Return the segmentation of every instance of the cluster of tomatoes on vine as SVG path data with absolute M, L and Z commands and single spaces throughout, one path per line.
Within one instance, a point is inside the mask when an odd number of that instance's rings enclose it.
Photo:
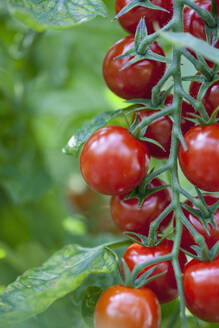
M 147 175 L 151 156 L 160 159 L 168 159 L 170 154 L 173 123 L 170 117 L 163 116 L 153 121 L 147 128 L 144 136 L 146 141 L 139 140 L 126 128 L 119 126 L 106 126 L 93 133 L 83 147 L 80 159 L 81 172 L 88 185 L 97 192 L 111 196 L 111 212 L 114 222 L 121 230 L 148 236 L 150 225 L 171 203 L 171 192 L 162 180 L 156 177 L 150 181 L 144 193 L 142 183 Z M 136 266 L 171 253 L 173 246 L 173 240 L 164 239 L 152 247 L 146 247 L 140 243 L 134 243 L 125 252 L 120 268 L 127 286 L 114 286 L 105 291 L 98 301 L 95 312 L 95 328 L 151 328 L 160 327 L 161 315 L 159 305 L 173 300 L 178 297 L 177 285 L 172 264 L 170 260 L 146 267 L 139 273 L 134 275 Z M 173 0 L 151 0 L 152 4 L 159 6 L 166 11 L 151 9 L 139 6 L 131 10 L 119 18 L 119 23 L 131 34 L 115 43 L 107 53 L 103 63 L 103 76 L 110 90 L 123 99 L 151 98 L 153 88 L 166 72 L 166 63 L 145 59 L 135 63 L 124 69 L 130 59 L 123 55 L 133 47 L 135 40 L 134 34 L 140 18 L 144 17 L 148 33 L 154 33 L 154 22 L 163 28 L 173 15 Z M 187 151 L 180 144 L 178 157 L 181 168 L 188 180 L 195 186 L 207 192 L 219 192 L 219 125 L 216 120 L 214 124 L 200 126 L 188 119 L 196 112 L 192 105 L 183 100 L 181 111 L 181 128 L 187 147 Z M 206 321 L 219 322 L 219 257 L 209 262 L 202 262 L 194 259 L 188 263 L 185 255 L 181 250 L 177 256 L 183 275 L 183 282 L 186 305 L 193 314 Z M 219 210 L 214 214 L 215 226 L 210 225 L 208 234 L 199 219 L 185 209 L 183 209 L 185 215 L 192 225 L 205 239 L 207 246 L 211 249 L 219 240 Z M 206 41 L 205 24 L 194 9 L 187 7 L 183 11 L 184 23 L 184 31 Z M 202 102 L 208 115 L 211 116 L 219 106 L 219 80 L 209 87 L 204 96 Z M 182 248 L 194 254 L 195 239 L 184 226 L 181 243 Z M 132 124 L 137 124 L 154 113 L 153 110 L 141 109 L 139 105 L 139 110 L 133 114 Z M 175 215 L 171 212 L 164 219 L 157 230 L 162 233 L 168 226 Z M 193 80 L 189 90 L 191 97 L 197 98 L 201 83 Z M 211 11 L 211 0 L 196 0 L 195 3 L 205 10 Z M 208 206 L 215 204 L 219 197 L 204 193 L 203 198 Z M 132 0 L 116 0 L 116 13 L 120 12 Z M 151 51 L 165 57 L 163 49 L 155 42 L 150 45 Z M 133 189 L 138 190 L 144 198 L 140 206 L 137 198 L 128 196 Z M 165 106 L 171 106 L 174 95 L 168 94 L 165 100 Z M 191 201 L 185 201 L 188 206 L 195 208 Z M 134 284 L 136 288 L 130 288 L 130 280 Z M 214 63 L 207 62 L 211 69 Z M 197 278 L 204 273 L 204 279 Z M 219 40 L 214 46 L 219 48 Z M 151 194 L 149 190 L 158 190 Z

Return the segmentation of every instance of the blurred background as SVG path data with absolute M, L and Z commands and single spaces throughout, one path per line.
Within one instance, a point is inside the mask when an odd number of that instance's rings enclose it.
M 53 31 L 41 33 L 34 32 L 12 18 L 7 11 L 6 0 L 0 0 L 0 7 L 0 292 L 28 268 L 40 265 L 55 251 L 69 243 L 77 243 L 87 248 L 118 237 L 119 233 L 111 221 L 109 210 L 109 198 L 101 196 L 88 189 L 81 179 L 79 168 L 79 160 L 63 154 L 62 149 L 76 130 L 87 120 L 100 112 L 125 107 L 124 102 L 109 91 L 104 83 L 101 72 L 104 55 L 111 45 L 126 34 L 117 23 L 112 21 L 114 13 L 114 2 L 105 3 L 110 11 L 108 19 L 98 18 L 88 23 L 80 25 L 65 31 Z M 18 328 L 85 328 L 80 312 L 80 296 L 87 285 L 92 284 L 92 279 L 95 279 L 95 284 L 105 288 L 113 283 L 116 277 L 101 277 L 97 278 L 89 277 L 89 281 L 72 295 L 68 296 L 57 302 L 46 312 L 15 327 Z M 177 302 L 163 309 L 165 317 L 177 312 Z M 191 67 L 185 64 L 185 68 L 191 76 Z M 163 44 L 167 54 L 169 49 L 167 45 Z M 191 328 L 197 323 L 192 319 Z M 203 327 L 214 327 L 205 323 Z M 184 179 L 183 184 L 189 185 Z

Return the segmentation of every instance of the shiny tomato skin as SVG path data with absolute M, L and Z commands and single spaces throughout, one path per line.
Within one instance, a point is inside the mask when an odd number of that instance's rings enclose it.
M 191 129 L 185 134 L 184 138 L 188 148 L 187 150 L 182 149 L 184 148 L 180 144 L 179 151 L 179 162 L 182 170 L 184 174 L 191 183 L 197 187 L 203 190 L 211 192 L 215 192 L 219 191 L 219 123 L 207 126 L 197 126 Z
M 121 231 L 130 231 L 142 234 L 147 236 L 149 231 L 150 223 L 155 220 L 170 203 L 172 198 L 170 190 L 167 188 L 153 194 L 145 199 L 143 203 L 142 207 L 139 207 L 137 198 L 127 200 L 123 200 L 124 196 L 113 196 L 111 199 L 111 203 L 110 205 L 112 218 Z M 159 226 L 159 230 L 162 231 L 168 226 L 172 218 L 173 214 L 171 211 L 168 215 Z M 165 184 L 163 181 L 158 178 L 154 178 L 149 185 L 150 188 L 158 187 Z
M 149 166 L 150 155 L 146 146 L 141 142 L 133 137 L 125 128 L 118 126 L 107 126 L 98 130 L 92 134 L 83 147 L 80 158 L 80 166 L 82 175 L 87 184 L 92 188 L 98 192 L 111 195 L 116 194 L 123 194 L 128 192 L 137 186 L 145 175 Z
M 215 221 L 216 227 L 214 227 L 210 224 L 208 224 L 209 230 L 209 235 L 206 231 L 199 219 L 186 210 L 184 208 L 183 211 L 186 217 L 193 226 L 205 239 L 206 243 L 210 250 L 215 244 L 215 243 L 219 241 L 219 209 L 217 209 L 214 215 L 214 219 Z M 196 245 L 195 241 L 192 235 L 184 225 L 183 228 L 181 243 L 181 247 L 188 251 L 192 253 L 194 253 L 194 251 L 191 247 L 192 245 Z M 219 197 L 210 195 L 203 195 L 205 201 L 208 206 L 210 206 L 214 204 L 218 201 L 219 201 Z M 195 209 L 197 208 L 188 200 L 185 203 L 191 207 Z
M 202 104 L 203 104 L 209 116 L 219 107 L 219 81 L 216 81 L 209 87 L 204 96 L 202 100 Z M 201 83 L 194 81 L 190 84 L 190 88 L 189 91 L 190 95 L 196 99 L 197 99 L 198 93 L 201 86 Z M 219 113 L 218 112 L 217 117 L 219 117 Z M 218 70 L 218 74 L 219 76 L 219 72 Z
M 159 147 L 150 142 L 146 142 L 146 144 L 149 149 L 151 156 L 160 159 L 168 159 L 170 152 L 171 145 L 172 129 L 173 124 L 171 119 L 167 116 L 162 116 L 151 123 L 148 127 L 144 137 L 146 137 L 154 140 L 161 144 L 165 150 L 165 151 Z M 195 113 L 194 108 L 190 104 L 183 100 L 182 105 L 181 121 L 181 125 L 182 133 L 185 134 L 190 128 L 194 126 L 193 123 L 185 119 L 185 117 L 189 117 L 189 113 Z M 158 111 L 148 110 L 144 110 L 137 112 L 137 114 L 140 122 L 146 117 L 148 117 Z M 167 97 L 165 103 L 166 106 L 171 106 L 173 99 L 173 95 L 169 94 Z
M 198 38 L 203 40 L 206 41 L 205 25 L 202 19 L 201 18 L 195 10 L 189 7 L 185 7 L 183 14 L 184 32 L 187 32 Z M 210 13 L 211 9 L 211 0 L 196 0 L 195 3 L 197 5 L 203 9 L 209 11 Z M 208 60 L 206 60 L 206 61 L 211 68 L 215 64 Z M 215 46 L 217 48 L 219 48 L 219 39 Z M 193 51 L 189 50 L 192 54 L 196 57 L 195 53 Z M 219 16 L 219 1 L 218 3 L 218 18 Z
M 111 91 L 120 97 L 125 99 L 142 98 L 150 98 L 152 89 L 157 83 L 165 73 L 166 64 L 151 60 L 145 59 L 132 65 L 125 69 L 121 70 L 123 66 L 127 64 L 130 58 L 128 57 L 124 57 L 119 59 L 115 58 L 125 53 L 129 50 L 134 47 L 134 36 L 129 36 L 122 39 L 117 42 L 110 48 L 105 57 L 103 63 L 103 76 L 107 85 Z M 150 46 L 151 50 L 160 55 L 165 56 L 165 55 L 161 47 L 155 42 Z
M 161 304 L 167 303 L 173 300 L 178 297 L 177 285 L 176 281 L 173 267 L 171 261 L 166 261 L 158 264 L 153 265 L 149 266 L 140 273 L 139 276 L 154 266 L 158 266 L 157 267 L 151 276 L 159 274 L 166 271 L 166 274 L 160 277 L 159 277 L 145 285 L 145 287 L 150 289 L 154 292 L 158 299 Z M 132 244 L 126 251 L 123 257 L 128 266 L 132 272 L 135 266 L 159 257 L 167 255 L 172 252 L 173 245 L 173 241 L 165 239 L 161 244 L 157 246 L 152 248 L 148 248 L 140 245 L 136 243 Z M 179 252 L 179 263 L 182 271 L 186 263 L 186 256 L 181 252 Z
M 140 19 L 144 17 L 148 32 L 148 34 L 154 33 L 154 23 L 157 23 L 160 28 L 166 25 L 172 17 L 173 13 L 173 0 L 152 0 L 151 3 L 167 10 L 168 12 L 157 10 L 155 10 L 139 6 L 131 10 L 127 13 L 123 15 L 119 18 L 119 22 L 123 28 L 131 34 L 135 34 L 136 29 Z M 131 2 L 131 0 L 116 0 L 116 13 L 119 13 L 125 6 Z
M 122 286 L 116 285 L 107 289 L 100 297 L 96 305 L 94 316 L 94 324 L 95 328 L 160 328 L 161 316 L 161 312 L 160 305 L 157 298 L 151 290 L 147 289 L 135 289 Z
M 219 281 L 219 255 L 216 259 L 210 262 L 203 262 L 194 259 L 187 264 L 184 269 L 183 279 L 183 283 L 184 293 L 186 305 L 190 311 L 192 313 L 196 316 L 202 320 L 209 322 L 219 322 Z

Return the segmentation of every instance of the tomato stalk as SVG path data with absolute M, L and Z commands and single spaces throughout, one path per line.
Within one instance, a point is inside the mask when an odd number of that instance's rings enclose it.
M 173 251 L 166 259 L 171 259 L 173 266 L 176 278 L 179 294 L 181 315 L 182 317 L 182 328 L 188 328 L 185 310 L 185 304 L 182 280 L 182 275 L 178 260 L 180 248 L 182 231 L 182 227 L 184 224 L 192 234 L 195 240 L 201 247 L 203 260 L 209 260 L 209 252 L 203 236 L 199 234 L 189 221 L 186 218 L 181 208 L 180 201 L 180 195 L 182 194 L 191 201 L 200 209 L 204 216 L 210 215 L 210 210 L 209 212 L 200 199 L 195 199 L 181 187 L 179 182 L 177 158 L 180 142 L 186 147 L 182 134 L 180 125 L 181 117 L 181 109 L 183 98 L 192 104 L 195 109 L 199 111 L 204 120 L 208 120 L 209 117 L 201 101 L 195 99 L 185 92 L 182 85 L 181 62 L 181 57 L 184 56 L 194 65 L 194 67 L 204 75 L 208 81 L 211 81 L 213 74 L 212 70 L 202 61 L 197 60 L 186 50 L 174 46 L 172 54 L 172 63 L 166 73 L 152 90 L 152 103 L 159 106 L 159 100 L 161 89 L 166 81 L 173 76 L 174 83 L 174 93 L 173 104 L 169 107 L 148 117 L 141 122 L 137 127 L 142 129 L 161 116 L 168 115 L 172 116 L 174 123 L 172 131 L 171 147 L 169 160 L 164 166 L 153 172 L 145 179 L 146 183 L 155 177 L 166 171 L 170 171 L 173 198 L 171 203 L 164 211 L 150 226 L 148 242 L 149 246 L 154 244 L 156 237 L 156 232 L 161 222 L 171 210 L 175 209 L 176 226 Z M 204 10 L 189 0 L 174 0 L 174 14 L 172 20 L 161 30 L 167 30 L 171 28 L 174 32 L 181 32 L 183 29 L 183 21 L 182 17 L 184 4 L 196 10 L 201 17 L 208 26 L 214 27 L 216 24 L 214 17 L 208 12 Z M 139 49 L 143 50 L 160 35 L 158 31 L 142 39 Z M 161 262 L 165 259 L 162 257 L 157 260 L 148 262 L 147 265 Z M 144 268 L 144 264 L 137 268 L 138 273 Z

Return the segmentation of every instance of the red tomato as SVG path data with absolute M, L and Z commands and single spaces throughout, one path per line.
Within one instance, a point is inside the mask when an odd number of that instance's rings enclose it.
M 117 285 L 109 288 L 102 294 L 98 301 L 96 305 L 94 316 L 94 324 L 95 328 L 160 328 L 161 316 L 161 311 L 159 303 L 157 298 L 151 290 L 147 289 L 135 289 Z
M 117 226 L 123 231 L 130 231 L 142 234 L 147 235 L 149 231 L 150 223 L 156 219 L 171 202 L 171 195 L 170 190 L 167 188 L 153 194 L 144 200 L 142 207 L 139 207 L 137 198 L 127 200 L 123 200 L 124 196 L 113 196 L 111 199 L 111 214 L 114 221 Z M 172 217 L 172 213 L 170 213 L 164 220 L 160 225 L 159 228 L 161 231 L 165 229 L 171 221 Z M 155 177 L 149 185 L 150 188 L 154 188 L 165 184 L 163 181 Z
M 209 87 L 202 100 L 202 104 L 203 104 L 206 110 L 210 117 L 216 108 L 217 109 L 219 106 L 219 81 L 217 81 L 214 83 Z M 201 86 L 201 83 L 193 81 L 190 85 L 190 89 L 189 91 L 191 96 L 197 99 L 198 93 Z M 219 117 L 219 113 L 218 112 L 217 117 Z M 218 70 L 218 74 L 219 76 L 219 72 Z
M 159 147 L 147 141 L 146 144 L 149 149 L 151 156 L 160 159 L 168 159 L 170 152 L 171 145 L 172 127 L 172 120 L 167 116 L 162 116 L 151 123 L 148 127 L 146 132 L 144 136 L 145 137 L 152 139 L 158 142 L 162 145 L 165 150 L 164 151 Z M 190 113 L 196 113 L 192 105 L 183 100 L 182 105 L 182 114 L 181 125 L 182 133 L 185 134 L 190 128 L 194 126 L 194 124 L 183 117 L 188 117 Z M 139 120 L 140 122 L 146 117 L 150 116 L 156 112 L 151 110 L 144 110 L 137 112 Z M 165 106 L 171 106 L 173 99 L 173 95 L 168 95 L 165 102 Z
M 103 66 L 103 75 L 106 83 L 110 89 L 112 91 L 117 95 L 122 98 L 126 99 L 139 98 L 150 98 L 152 89 L 157 83 L 165 73 L 166 65 L 167 64 L 156 61 L 146 59 L 136 63 L 123 70 L 121 70 L 123 66 L 127 64 L 130 58 L 126 57 L 119 59 L 115 58 L 125 53 L 129 50 L 134 47 L 134 36 L 129 36 L 120 40 L 113 45 L 109 50 L 106 55 L 104 59 Z M 156 53 L 163 56 L 165 55 L 161 47 L 155 42 L 150 46 L 151 50 Z
M 184 148 L 180 144 L 179 151 L 179 162 L 182 170 L 184 174 L 191 183 L 197 187 L 206 191 L 213 192 L 219 191 L 219 123 L 207 126 L 197 126 L 188 131 L 185 135 L 184 138 L 188 148 L 187 150 L 182 149 Z
M 173 300 L 178 297 L 177 285 L 176 281 L 173 267 L 171 261 L 166 261 L 158 264 L 147 266 L 139 275 L 139 276 L 144 273 L 148 270 L 157 265 L 157 267 L 151 276 L 159 274 L 166 271 L 166 274 L 162 276 L 157 278 L 151 282 L 147 283 L 145 287 L 150 289 L 157 295 L 158 299 L 161 304 L 169 302 Z M 173 241 L 165 239 L 161 244 L 157 246 L 152 248 L 148 248 L 140 245 L 136 243 L 132 244 L 126 251 L 123 257 L 128 266 L 132 272 L 135 266 L 171 253 L 173 246 Z M 179 252 L 179 263 L 182 271 L 186 263 L 186 257 L 183 252 Z
M 207 233 L 199 219 L 186 210 L 184 208 L 183 211 L 185 215 L 189 221 L 201 235 L 203 235 L 207 244 L 209 248 L 213 247 L 216 242 L 219 241 L 219 209 L 215 212 L 214 217 L 216 225 L 216 229 L 210 224 L 208 224 L 210 234 Z M 194 239 L 192 235 L 184 225 L 183 227 L 182 239 L 181 244 L 182 248 L 189 251 L 189 252 L 194 253 L 194 250 L 190 248 L 191 246 L 196 244 Z M 219 197 L 215 196 L 208 195 L 204 195 L 204 197 L 205 201 L 208 206 L 212 205 L 218 201 Z M 187 200 L 185 203 L 195 209 L 197 208 L 191 203 L 191 202 Z
M 107 126 L 96 131 L 86 142 L 82 150 L 80 158 L 80 166 L 82 175 L 89 186 L 98 192 L 111 195 L 116 194 L 123 194 L 128 192 L 137 186 L 145 175 L 148 169 L 150 156 L 147 147 L 141 142 L 133 137 L 125 128 L 117 126 Z
M 203 21 L 196 11 L 190 7 L 186 7 L 184 10 L 183 17 L 184 28 L 184 32 L 187 32 L 198 38 L 206 41 L 205 25 Z M 210 13 L 211 9 L 211 0 L 196 0 L 195 3 L 196 4 L 203 9 L 208 10 Z M 207 60 L 208 65 L 211 67 L 213 66 L 213 63 Z M 218 41 L 214 47 L 219 48 L 219 41 Z M 219 1 L 218 3 L 218 18 L 219 16 Z M 196 56 L 192 50 L 191 53 L 195 56 L 196 58 Z
M 186 265 L 184 269 L 183 283 L 186 305 L 191 312 L 196 316 L 201 319 L 205 321 L 212 322 L 219 322 L 219 261 L 219 255 L 216 259 L 210 262 L 202 262 L 197 260 L 193 260 Z
M 119 18 L 119 22 L 123 28 L 129 32 L 129 33 L 134 34 L 140 19 L 144 17 L 148 32 L 150 34 L 154 32 L 154 23 L 157 23 L 160 28 L 166 25 L 172 17 L 173 13 L 173 0 L 151 0 L 151 4 L 152 3 L 167 10 L 168 12 L 157 10 L 150 9 L 140 6 L 133 9 Z M 116 0 L 116 13 L 119 13 L 125 6 L 131 2 L 131 0 Z

